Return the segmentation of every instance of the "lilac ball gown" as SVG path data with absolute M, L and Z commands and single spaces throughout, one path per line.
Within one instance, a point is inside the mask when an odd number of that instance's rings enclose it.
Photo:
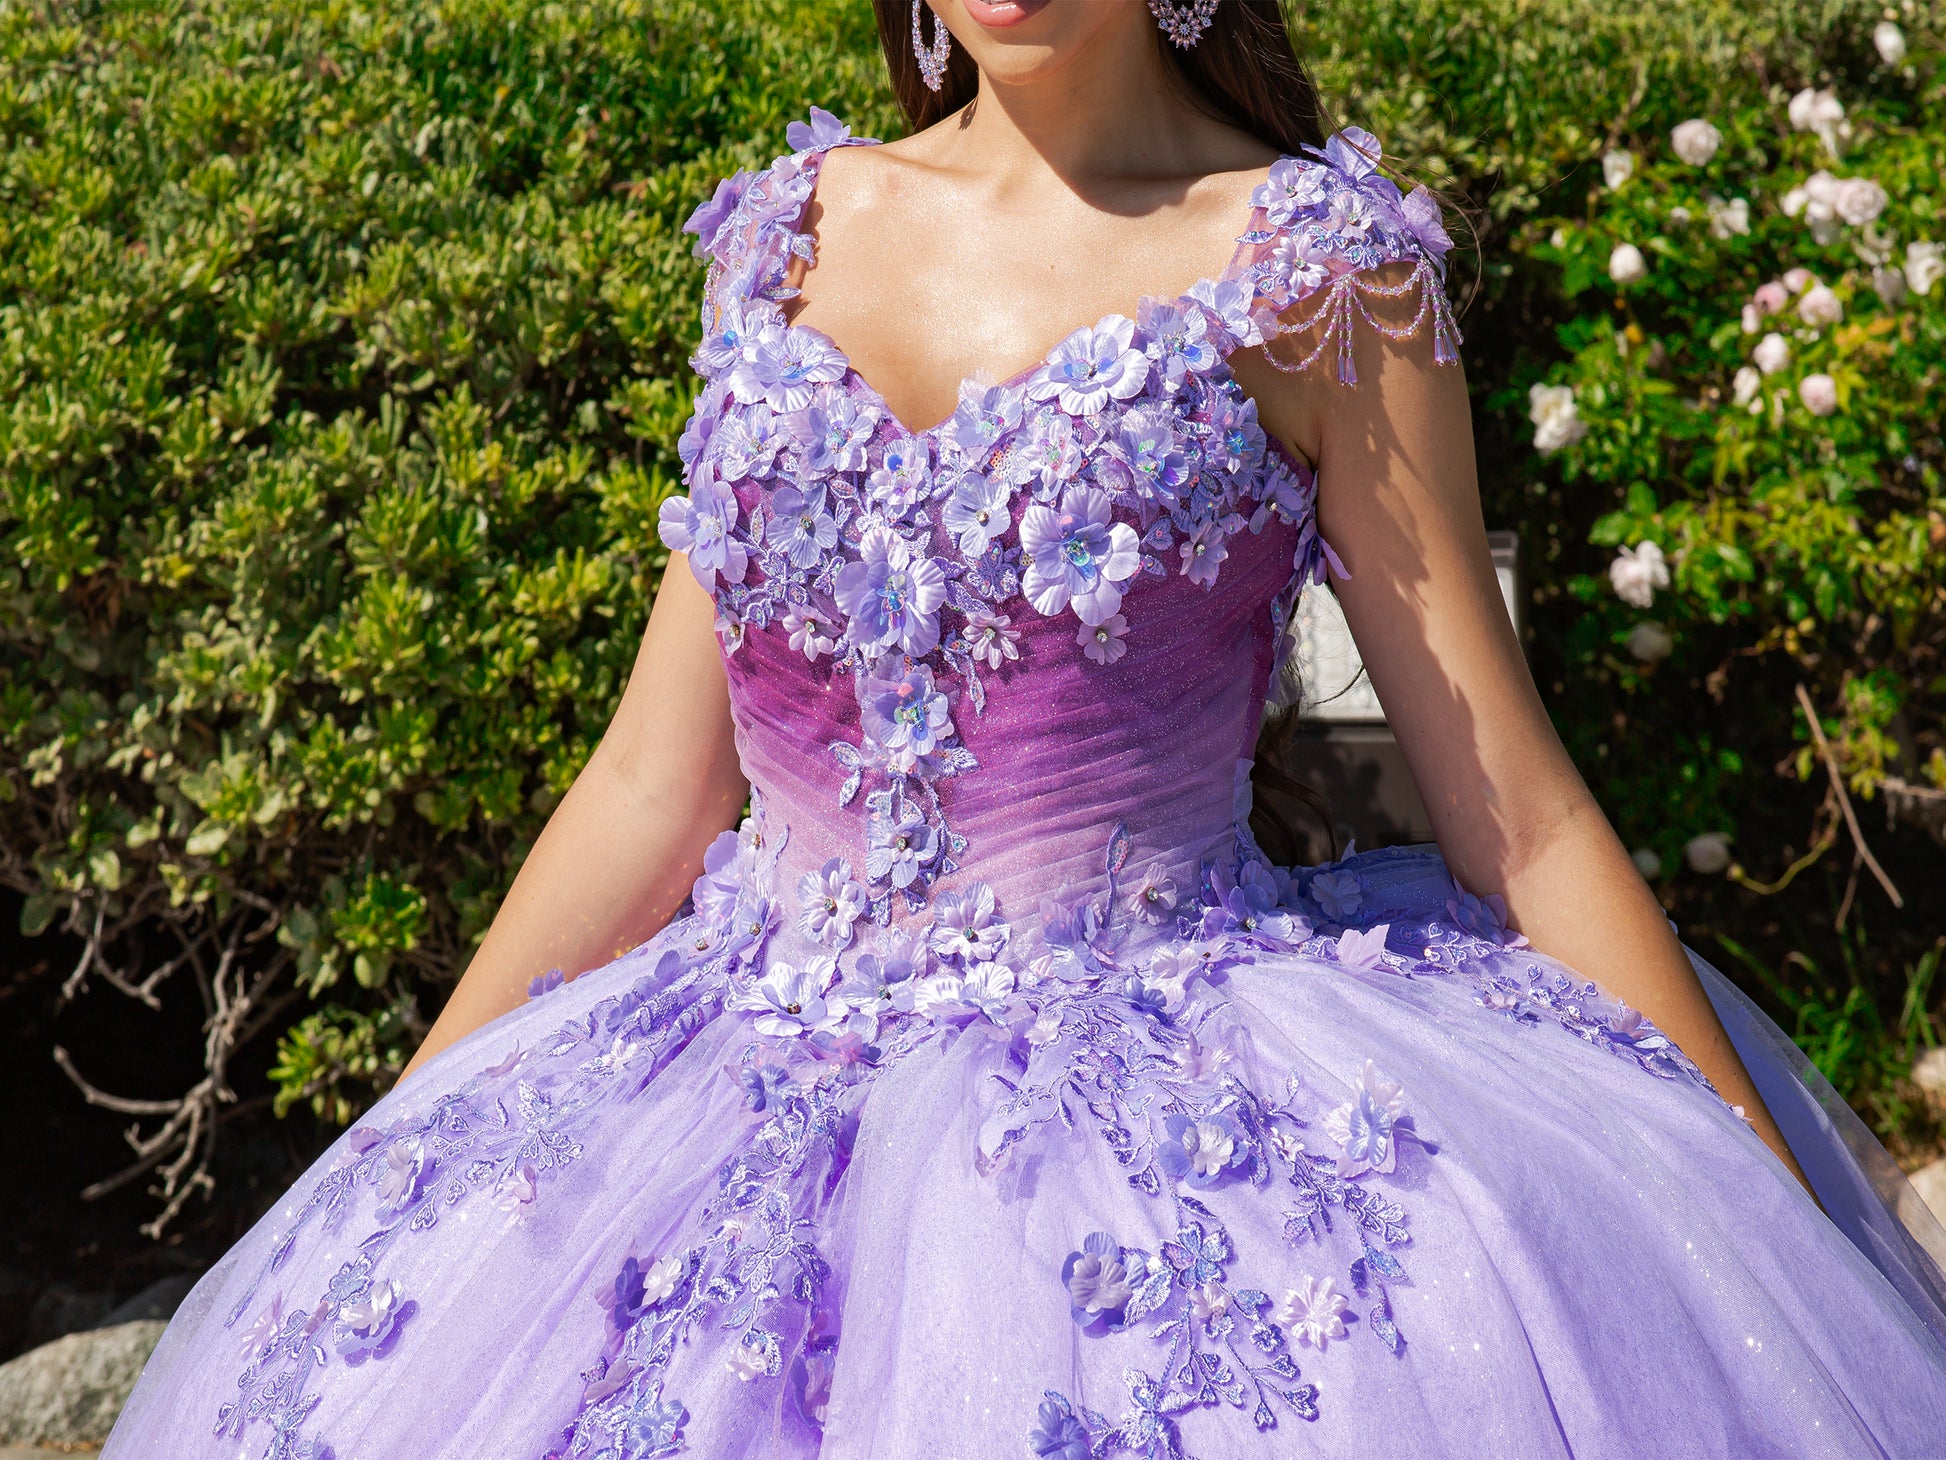
M 1427 849 L 1388 850 L 1313 869 L 1271 866 L 1247 833 L 1249 758 L 1297 592 L 1334 562 L 1314 526 L 1314 475 L 1263 433 L 1226 360 L 1306 312 L 1344 379 L 1369 296 L 1414 297 L 1441 359 L 1454 357 L 1438 208 L 1376 174 L 1362 133 L 1276 165 L 1221 276 L 1071 334 L 1017 378 L 966 385 L 949 421 L 911 432 L 823 334 L 784 322 L 791 262 L 814 255 L 801 221 L 827 149 L 860 142 L 818 111 L 774 166 L 727 181 L 689 223 L 709 261 L 697 409 L 680 445 L 690 493 L 664 508 L 662 532 L 714 594 L 753 815 L 712 849 L 686 912 L 654 940 L 473 1033 L 375 1106 L 198 1287 L 170 1328 L 108 1446 L 107 1460 L 750 1457 L 1627 1456 L 1912 1456 L 1946 1454 L 1946 1363 L 1937 1242 L 1888 1160 L 1765 1018 L 1704 967 L 1726 1023 L 1821 1194 L 1822 1212 L 1664 1035 L 1580 976 L 1530 950 Z

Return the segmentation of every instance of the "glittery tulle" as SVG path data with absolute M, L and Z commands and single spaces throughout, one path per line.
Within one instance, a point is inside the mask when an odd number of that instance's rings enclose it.
M 1822 1212 L 1654 1024 L 1525 943 L 1426 848 L 1371 853 L 1320 869 L 1272 866 L 1248 836 L 1249 756 L 1297 590 L 1335 563 L 1315 529 L 1313 474 L 1265 438 L 1227 365 L 1233 350 L 1291 331 L 1314 359 L 1371 323 L 1362 298 L 1415 289 L 1441 359 L 1452 354 L 1437 210 L 1376 172 L 1377 141 L 1356 131 L 1273 169 L 1222 275 L 1069 334 L 1012 381 L 969 382 L 951 421 L 911 434 L 827 338 L 787 322 L 791 267 L 816 255 L 800 226 L 824 151 L 857 139 L 816 111 L 775 166 L 725 183 L 689 224 L 711 268 L 696 364 L 705 384 L 681 448 L 690 493 L 664 509 L 663 532 L 715 595 L 753 815 L 711 848 L 688 908 L 658 938 L 469 1035 L 380 1102 L 199 1285 L 162 1340 L 106 1455 L 323 1457 L 998 1456 L 1924 1455 L 1946 1429 L 1942 1240 L 1869 1136 L 1768 1020 L 1706 966 L 1704 982 L 1825 1206 Z

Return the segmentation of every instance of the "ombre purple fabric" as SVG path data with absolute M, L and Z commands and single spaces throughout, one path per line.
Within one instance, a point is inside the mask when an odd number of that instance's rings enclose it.
M 1415 296 L 1441 359 L 1453 357 L 1437 209 L 1376 173 L 1376 140 L 1355 131 L 1273 169 L 1221 276 L 1071 334 L 1018 377 L 967 383 L 952 419 L 912 433 L 826 336 L 786 321 L 793 268 L 816 257 L 800 225 L 825 151 L 857 140 L 818 111 L 772 168 L 726 182 L 690 223 L 709 262 L 697 408 L 681 446 L 689 494 L 664 508 L 662 532 L 714 594 L 753 815 L 712 849 L 689 908 L 661 936 L 463 1039 L 373 1108 L 197 1288 L 167 1333 L 106 1451 L 109 1460 L 161 1457 L 849 1457 L 1893 1455 L 1939 1454 L 1946 1413 L 1939 1237 L 1875 1145 L 1770 1024 L 1705 966 L 1704 979 L 1830 1214 L 1826 1216 L 1655 1026 L 1507 931 L 1497 902 L 1464 892 L 1426 848 L 1365 854 L 1322 869 L 1271 866 L 1248 836 L 1249 758 L 1297 590 L 1335 562 L 1315 532 L 1312 472 L 1265 437 L 1226 363 L 1233 350 L 1300 328 L 1346 380 L 1367 297 Z

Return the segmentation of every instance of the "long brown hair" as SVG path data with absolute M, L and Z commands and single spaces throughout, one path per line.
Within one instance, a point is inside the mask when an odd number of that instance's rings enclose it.
M 1156 30 L 1157 45 L 1188 100 L 1210 116 L 1250 134 L 1288 154 L 1323 145 L 1331 124 L 1314 82 L 1292 43 L 1282 0 L 1220 0 L 1210 25 L 1193 48 L 1177 48 Z M 1254 795 L 1250 827 L 1264 853 L 1280 864 L 1294 865 L 1315 841 L 1301 832 L 1296 817 L 1319 824 L 1329 855 L 1336 855 L 1335 832 L 1325 799 L 1290 771 L 1300 727 L 1295 708 L 1267 716 L 1258 739 L 1252 778 Z M 912 129 L 923 130 L 972 102 L 978 91 L 978 69 L 963 47 L 952 48 L 940 89 L 932 92 L 922 81 L 911 38 L 911 0 L 873 0 L 877 29 L 895 93 Z M 927 37 L 936 34 L 937 18 L 926 13 Z

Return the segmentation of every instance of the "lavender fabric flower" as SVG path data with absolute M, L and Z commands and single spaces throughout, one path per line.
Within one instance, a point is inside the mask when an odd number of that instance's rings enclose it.
M 734 534 L 740 512 L 735 497 L 727 488 L 719 486 L 707 469 L 698 469 L 688 497 L 672 497 L 661 503 L 657 531 L 663 543 L 673 550 L 686 553 L 692 573 L 706 590 L 713 587 L 719 575 L 728 583 L 741 583 L 747 570 L 748 552 Z
M 1126 617 L 1117 613 L 1094 625 L 1084 623 L 1077 629 L 1076 642 L 1090 661 L 1106 666 L 1116 663 L 1126 651 L 1125 639 L 1128 627 Z
M 1010 525 L 1010 493 L 1006 483 L 969 471 L 956 482 L 941 512 L 945 527 L 953 536 L 962 554 L 969 559 L 977 558 L 1004 535 Z
M 1029 485 L 1038 500 L 1052 500 L 1081 469 L 1085 454 L 1070 417 L 1054 412 L 1041 412 L 1034 417 L 1025 438 L 1009 454 L 1011 480 L 1017 485 Z
M 1126 524 L 1113 521 L 1108 496 L 1092 487 L 1074 486 L 1065 492 L 1058 510 L 1040 503 L 1030 505 L 1022 517 L 1019 537 L 1028 561 L 1022 588 L 1038 613 L 1052 617 L 1071 605 L 1083 624 L 1097 625 L 1118 611 L 1123 593 L 1118 585 L 1133 575 L 1140 564 L 1136 532 Z
M 912 1012 L 915 1006 L 915 988 L 928 976 L 929 962 L 925 942 L 909 932 L 894 929 L 881 935 L 874 950 L 857 956 L 839 991 L 848 1008 L 878 1016 Z
M 745 341 L 741 360 L 729 371 L 728 386 L 738 401 L 746 405 L 762 403 L 779 413 L 801 411 L 814 401 L 817 386 L 842 380 L 849 368 L 849 361 L 828 339 L 816 331 L 772 323 Z
M 1123 316 L 1111 315 L 1098 325 L 1078 328 L 1050 351 L 1044 364 L 1027 381 L 1027 396 L 1036 401 L 1054 400 L 1069 416 L 1084 417 L 1096 414 L 1112 401 L 1127 400 L 1140 392 L 1149 377 L 1150 363 L 1144 351 L 1134 346 L 1135 322 Z
M 905 518 L 916 504 L 930 498 L 934 491 L 931 442 L 929 437 L 900 436 L 886 443 L 878 466 L 871 472 L 866 485 L 871 499 L 883 508 L 888 519 L 895 521 Z
M 1165 390 L 1176 391 L 1188 373 L 1205 373 L 1215 368 L 1220 356 L 1209 336 L 1209 321 L 1201 309 L 1151 299 L 1144 301 L 1138 313 L 1140 331 L 1147 341 L 1144 352 L 1161 373 Z
M 1163 923 L 1173 916 L 1177 905 L 1177 884 L 1168 874 L 1168 865 L 1161 857 L 1149 864 L 1128 895 L 1129 907 L 1141 921 L 1153 924 Z
M 815 474 L 864 470 L 868 464 L 869 446 L 884 418 L 881 412 L 864 399 L 831 386 L 821 396 L 787 419 L 806 471 Z
M 731 299 L 724 302 L 712 327 L 705 334 L 698 348 L 696 360 L 703 369 L 714 371 L 730 370 L 743 359 L 746 346 L 767 329 L 782 329 L 782 317 L 776 305 L 766 300 Z M 729 391 L 727 380 L 718 382 L 722 387 L 715 403 L 720 407 L 721 394 Z M 709 403 L 699 398 L 699 410 Z
M 773 493 L 770 500 L 771 514 L 765 525 L 764 534 L 766 545 L 783 552 L 798 568 L 810 568 L 837 544 L 838 527 L 827 505 L 823 483 L 814 483 L 806 489 L 782 486 Z
M 682 232 L 695 234 L 697 239 L 692 251 L 697 258 L 706 257 L 717 248 L 719 234 L 723 225 L 735 210 L 752 181 L 752 174 L 740 168 L 734 175 L 719 182 L 711 198 L 698 206 L 682 227 Z
M 984 463 L 986 456 L 1019 425 L 1022 414 L 1021 395 L 1010 385 L 983 386 L 968 380 L 961 387 L 958 407 L 947 428 L 948 438 L 976 467 Z
M 1190 477 L 1189 465 L 1173 425 L 1173 414 L 1162 406 L 1153 406 L 1130 410 L 1123 417 L 1116 437 L 1137 492 L 1145 499 L 1166 506 L 1176 506 Z
M 1341 922 L 1355 915 L 1362 905 L 1364 897 L 1363 879 L 1356 873 L 1349 871 L 1322 872 L 1312 878 L 1308 888 L 1309 894 L 1328 918 Z
M 1085 1238 L 1081 1250 L 1070 1253 L 1063 1267 L 1062 1280 L 1070 1298 L 1074 1320 L 1083 1327 L 1102 1326 L 1112 1332 L 1124 1326 L 1125 1310 L 1148 1275 L 1148 1255 L 1137 1249 L 1125 1249 L 1108 1233 L 1096 1232 Z
M 1266 181 L 1252 193 L 1251 205 L 1265 210 L 1266 222 L 1273 227 L 1281 227 L 1300 215 L 1310 213 L 1323 203 L 1326 193 L 1326 175 L 1314 160 L 1286 157 L 1273 164 Z
M 1166 1139 L 1157 1145 L 1157 1162 L 1165 1174 L 1192 1187 L 1207 1188 L 1245 1158 L 1246 1150 L 1235 1126 L 1228 1118 L 1218 1115 L 1193 1116 L 1179 1113 L 1170 1115 L 1165 1120 Z
M 917 807 L 907 806 L 899 815 L 873 812 L 868 825 L 867 877 L 874 882 L 890 882 L 893 887 L 902 889 L 912 886 L 938 858 L 940 849 L 938 834 Z
M 754 1025 L 758 1032 L 773 1037 L 796 1038 L 844 1014 L 843 1008 L 828 1005 L 824 995 L 836 980 L 836 963 L 827 956 L 811 959 L 802 969 L 777 962 L 763 978 L 752 982 L 729 1000 L 729 1008 L 755 1013 Z
M 938 955 L 968 964 L 992 960 L 1005 949 L 1010 933 L 1009 926 L 998 918 L 996 898 L 985 882 L 974 882 L 962 891 L 941 894 L 936 903 L 929 943 Z
M 1248 285 L 1232 278 L 1201 281 L 1192 287 L 1186 298 L 1200 305 L 1221 328 L 1236 348 L 1250 348 L 1263 343 L 1262 329 L 1253 314 L 1254 293 Z
M 716 432 L 718 475 L 727 482 L 769 476 L 786 438 L 786 433 L 779 417 L 766 405 L 759 404 L 727 416 Z
M 835 652 L 843 626 L 814 608 L 807 607 L 786 613 L 783 623 L 789 646 L 812 662 Z
M 1019 632 L 1012 627 L 1010 616 L 994 614 L 984 610 L 976 610 L 968 614 L 964 633 L 969 655 L 973 660 L 985 662 L 990 669 L 999 670 L 1005 662 L 1019 659 Z
M 1036 1428 L 1030 1431 L 1027 1442 L 1034 1455 L 1044 1460 L 1093 1460 L 1095 1452 L 1086 1428 L 1064 1401 L 1049 1397 L 1040 1403 Z
M 844 857 L 831 857 L 817 871 L 804 873 L 798 884 L 800 929 L 810 938 L 835 952 L 841 951 L 850 945 L 856 922 L 866 911 L 868 900 L 863 887 L 856 881 L 850 864 Z
M 1213 417 L 1211 438 L 1206 450 L 1208 458 L 1223 471 L 1233 476 L 1247 477 L 1255 473 L 1264 460 L 1267 450 L 1267 439 L 1260 424 L 1255 399 L 1246 397 L 1240 401 L 1224 401 Z
M 1220 521 L 1202 524 L 1179 548 L 1183 576 L 1205 589 L 1214 588 L 1221 566 L 1228 556 L 1227 535 Z
M 842 567 L 835 580 L 835 597 L 850 619 L 848 633 L 853 643 L 869 651 L 895 646 L 914 658 L 929 653 L 939 642 L 939 610 L 945 599 L 946 576 L 939 564 L 887 529 L 876 528 L 867 533 L 859 549 L 859 559 Z
M 897 660 L 887 672 L 873 672 L 861 681 L 858 692 L 864 731 L 874 743 L 887 752 L 890 763 L 900 770 L 912 770 L 922 758 L 936 753 L 955 733 L 947 696 L 937 688 L 930 666 Z
M 1373 1061 L 1367 1060 L 1351 1101 L 1330 1111 L 1323 1120 L 1326 1133 L 1342 1148 L 1338 1164 L 1339 1175 L 1350 1177 L 1369 1171 L 1391 1173 L 1397 1161 L 1397 1133 L 1406 1123 L 1402 1085 L 1380 1073 Z
M 814 105 L 809 108 L 809 121 L 792 121 L 786 128 L 786 142 L 793 152 L 821 151 L 843 144 L 851 135 L 849 127 L 829 111 Z

